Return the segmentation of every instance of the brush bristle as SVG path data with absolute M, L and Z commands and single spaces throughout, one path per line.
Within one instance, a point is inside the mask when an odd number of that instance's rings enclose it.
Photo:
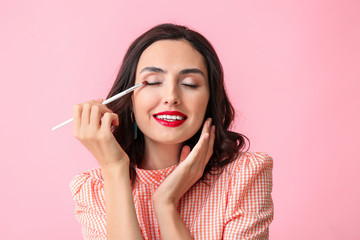
M 147 85 L 149 83 L 146 81 L 142 81 L 143 86 L 144 85 Z

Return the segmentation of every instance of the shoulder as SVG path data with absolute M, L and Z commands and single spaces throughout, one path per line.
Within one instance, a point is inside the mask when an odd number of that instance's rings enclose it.
M 272 171 L 273 165 L 273 160 L 271 156 L 264 152 L 240 152 L 235 156 L 233 161 L 227 165 L 225 167 L 224 171 L 232 175 L 233 174 L 239 174 L 247 172 L 247 173 L 251 173 L 255 174 L 265 169 L 271 171 Z
M 83 231 L 83 235 L 85 239 L 105 239 L 106 231 L 105 227 L 106 223 L 105 217 L 106 213 L 104 191 L 104 185 L 101 173 L 101 169 L 92 169 L 79 174 L 74 177 L 70 183 L 70 190 L 72 194 L 73 199 L 75 203 L 75 216 L 77 220 L 81 223 Z
M 225 170 L 229 176 L 229 183 L 227 186 L 227 202 L 225 214 L 225 222 L 227 223 L 224 232 L 224 239 L 268 239 L 269 226 L 273 219 L 273 203 L 271 195 L 272 191 L 272 175 L 273 159 L 267 153 L 259 152 L 246 152 L 238 155 L 234 161 L 227 165 Z
M 88 170 L 75 176 L 70 183 L 70 190 L 72 194 L 74 199 L 80 194 L 82 195 L 87 194 L 92 195 L 91 191 L 92 192 L 95 191 L 97 192 L 102 190 L 103 186 L 103 180 L 100 167 L 96 169 L 94 169 Z

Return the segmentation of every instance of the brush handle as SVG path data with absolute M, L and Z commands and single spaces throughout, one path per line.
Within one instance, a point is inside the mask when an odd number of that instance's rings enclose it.
M 70 119 L 52 128 L 51 130 L 54 131 L 63 126 L 64 126 L 73 121 L 73 118 Z
M 102 104 L 106 105 L 107 104 L 116 100 L 131 92 L 137 88 L 145 84 L 142 82 L 124 91 L 117 94 L 102 102 Z M 62 127 L 73 121 L 73 118 L 70 119 L 52 128 L 51 130 L 54 131 L 61 127 Z
M 143 83 L 140 83 L 124 91 L 113 96 L 106 100 L 101 104 L 104 104 L 105 105 L 118 99 L 131 92 L 137 88 L 143 85 Z

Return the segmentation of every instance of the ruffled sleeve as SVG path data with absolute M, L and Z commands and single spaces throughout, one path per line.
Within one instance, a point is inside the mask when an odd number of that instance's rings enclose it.
M 106 239 L 106 231 L 105 227 L 106 223 L 105 218 L 105 202 L 103 186 L 104 186 L 102 178 L 100 169 L 94 169 L 78 175 L 74 177 L 70 184 L 70 188 L 73 198 L 75 202 L 75 216 L 82 226 L 82 232 L 85 239 L 89 239 L 93 240 L 98 239 Z
M 246 153 L 243 157 L 242 161 L 236 161 L 233 165 L 226 215 L 226 223 L 224 231 L 224 239 L 244 239 L 259 240 L 268 239 L 269 235 L 269 226 L 273 219 L 273 202 L 271 197 L 272 187 L 272 173 L 273 161 L 271 157 L 265 153 Z

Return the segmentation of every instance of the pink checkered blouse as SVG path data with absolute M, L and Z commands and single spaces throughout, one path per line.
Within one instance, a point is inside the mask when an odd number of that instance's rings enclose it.
M 236 160 L 226 166 L 220 175 L 208 175 L 207 185 L 199 180 L 180 200 L 178 211 L 194 239 L 210 240 L 225 239 L 231 240 L 238 239 L 268 239 L 269 233 L 269 226 L 273 219 L 273 204 L 271 196 L 272 186 L 272 170 L 273 162 L 271 157 L 265 153 L 238 153 Z M 70 186 L 76 205 L 75 216 L 82 226 L 84 239 L 106 239 L 106 215 L 104 193 L 104 184 L 100 169 L 94 169 L 76 176 L 72 181 Z M 155 190 L 162 182 L 177 166 L 175 165 L 168 168 L 159 170 L 150 170 L 136 169 L 137 176 L 133 189 L 133 196 L 138 220 L 144 239 L 160 239 L 160 230 L 154 212 L 151 197 Z

